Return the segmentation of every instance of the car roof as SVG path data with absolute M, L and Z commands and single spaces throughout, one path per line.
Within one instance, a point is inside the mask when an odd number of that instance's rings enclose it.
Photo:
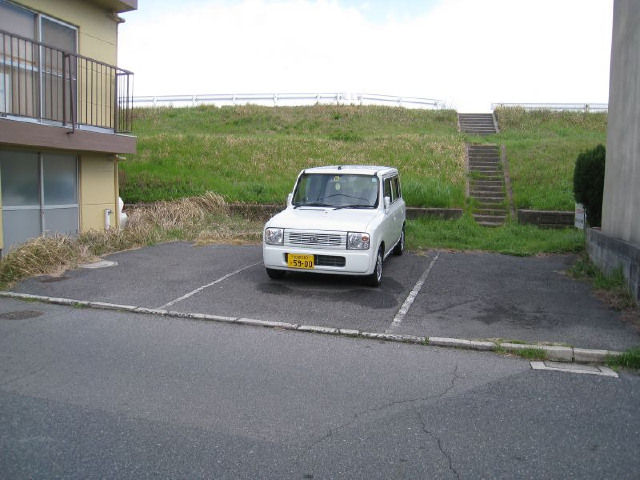
M 309 168 L 303 170 L 303 173 L 311 173 L 309 174 L 317 173 L 340 174 L 351 174 L 372 175 L 379 174 L 383 175 L 387 173 L 396 173 L 397 169 L 392 167 L 384 166 L 362 165 L 335 165 L 333 166 L 325 166 Z

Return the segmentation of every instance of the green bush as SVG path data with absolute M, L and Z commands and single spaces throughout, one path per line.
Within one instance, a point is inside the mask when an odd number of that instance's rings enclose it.
M 586 151 L 578 155 L 574 172 L 573 185 L 574 194 L 576 201 L 584 206 L 588 222 L 591 227 L 601 227 L 601 221 L 605 168 L 605 161 L 606 151 L 604 146 L 601 144 L 594 149 Z

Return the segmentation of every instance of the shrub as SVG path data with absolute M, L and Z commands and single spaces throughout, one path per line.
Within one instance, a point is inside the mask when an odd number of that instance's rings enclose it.
M 576 201 L 584 206 L 589 225 L 593 227 L 601 227 L 601 221 L 605 167 L 605 159 L 606 151 L 604 146 L 601 144 L 594 149 L 583 152 L 577 157 L 573 181 L 573 188 Z

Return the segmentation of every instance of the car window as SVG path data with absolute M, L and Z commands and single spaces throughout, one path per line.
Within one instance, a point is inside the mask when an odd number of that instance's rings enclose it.
M 390 198 L 391 203 L 394 203 L 397 199 L 401 197 L 401 193 L 399 184 L 399 180 L 397 176 L 385 178 L 384 183 L 384 196 Z
M 392 184 L 394 196 L 394 201 L 402 197 L 401 192 L 399 177 L 395 176 L 392 180 Z
M 392 197 L 391 178 L 385 178 L 384 181 L 384 197 L 389 197 L 392 201 Z

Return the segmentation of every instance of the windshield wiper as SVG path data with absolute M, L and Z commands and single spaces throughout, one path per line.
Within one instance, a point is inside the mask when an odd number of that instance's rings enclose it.
M 351 209 L 363 209 L 374 208 L 374 206 L 370 205 L 360 204 L 356 204 L 354 205 L 347 205 L 337 206 L 333 209 L 336 210 L 348 208 Z
M 301 203 L 303 204 L 298 204 L 294 205 L 294 208 L 307 207 L 333 207 L 334 205 L 327 204 L 323 203 Z

